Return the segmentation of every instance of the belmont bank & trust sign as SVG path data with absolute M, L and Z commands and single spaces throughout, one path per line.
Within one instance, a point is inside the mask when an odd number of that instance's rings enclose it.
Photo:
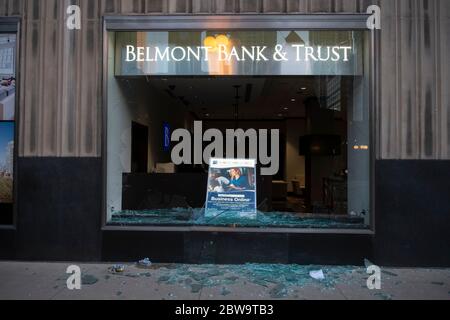
M 348 62 L 353 48 L 350 46 L 307 46 L 303 44 L 294 44 L 287 46 L 277 45 L 270 50 L 273 53 L 268 53 L 269 50 L 267 46 L 251 46 L 229 47 L 225 45 L 220 45 L 216 47 L 211 47 L 201 46 L 193 47 L 189 46 L 185 47 L 180 46 L 159 48 L 161 47 L 138 47 L 131 45 L 126 45 L 126 62 L 170 62 L 191 61 L 206 62 L 210 61 L 210 55 L 215 54 L 216 61 L 224 62 L 267 61 L 272 60 L 277 62 L 286 61 L 290 61 L 291 57 L 296 62 L 322 61 L 325 62 Z M 293 58 L 288 54 L 293 50 L 294 52 Z
M 200 31 L 116 32 L 114 42 L 116 47 L 115 64 L 115 76 L 157 75 L 168 76 L 218 76 L 222 75 L 229 76 L 235 75 L 240 76 L 326 75 L 331 76 L 347 75 L 352 76 L 363 74 L 363 50 L 366 37 L 363 31 L 288 31 L 265 30 L 261 31 L 236 31 L 219 34 L 206 31 Z

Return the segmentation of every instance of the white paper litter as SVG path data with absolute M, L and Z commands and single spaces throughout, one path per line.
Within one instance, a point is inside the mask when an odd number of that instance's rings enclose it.
M 322 270 L 316 270 L 314 271 L 310 271 L 310 276 L 315 279 L 318 280 L 324 280 L 325 278 L 324 274 Z

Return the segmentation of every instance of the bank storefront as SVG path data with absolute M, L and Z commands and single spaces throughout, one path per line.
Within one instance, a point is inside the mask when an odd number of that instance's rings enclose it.
M 62 10 L 50 0 L 29 17 L 4 17 L 0 45 L 7 43 L 17 55 L 13 69 L 4 77 L 6 92 L 20 92 L 14 104 L 16 116 L 1 122 L 10 133 L 5 145 L 12 149 L 14 169 L 2 174 L 10 190 L 8 219 L 3 213 L 1 234 L 4 258 L 67 260 L 135 260 L 148 256 L 152 261 L 208 263 L 270 262 L 289 263 L 361 263 L 365 257 L 389 264 L 432 263 L 446 264 L 447 257 L 426 258 L 425 245 L 434 241 L 431 230 L 449 219 L 442 208 L 426 207 L 422 196 L 408 202 L 408 193 L 418 195 L 417 183 L 430 186 L 422 192 L 433 202 L 445 196 L 434 189 L 445 183 L 446 161 L 384 161 L 381 157 L 387 140 L 383 136 L 383 106 L 388 96 L 382 81 L 388 76 L 386 65 L 392 57 L 386 53 L 388 41 L 385 31 L 367 29 L 368 15 L 359 3 L 352 11 L 314 13 L 309 3 L 304 13 L 300 6 L 290 14 L 256 14 L 209 13 L 202 15 L 143 14 L 151 5 L 137 5 L 137 15 L 127 13 L 123 4 L 117 9 L 111 0 L 101 4 L 80 4 L 84 18 L 80 30 L 65 30 L 55 15 L 55 34 L 49 25 L 40 24 L 51 4 Z M 422 226 L 420 213 L 405 214 L 416 204 L 430 217 Z M 42 65 L 37 74 L 30 60 Z M 7 60 L 7 50 L 0 46 L 2 57 Z M 418 174 L 431 171 L 444 175 Z M 423 182 L 408 180 L 412 175 Z M 187 11 L 197 8 L 194 1 Z M 47 65 L 52 76 L 44 74 Z M 35 86 L 42 79 L 46 85 Z M 47 31 L 40 36 L 41 27 Z
M 371 100 L 370 63 L 371 51 L 374 47 L 374 35 L 367 31 L 367 15 L 335 17 L 323 15 L 314 17 L 300 16 L 195 17 L 183 18 L 183 28 L 168 32 L 180 23 L 168 25 L 165 18 L 106 17 L 105 21 L 108 50 L 106 117 L 106 226 L 180 227 L 185 229 L 210 230 L 219 228 L 237 232 L 244 228 L 250 232 L 266 231 L 301 232 L 305 229 L 347 229 L 370 232 L 371 227 L 370 190 L 370 120 Z M 255 173 L 238 166 L 239 178 L 245 179 L 245 185 L 257 190 L 256 205 L 258 210 L 256 215 L 241 217 L 240 210 L 224 207 L 214 215 L 207 214 L 207 179 L 210 189 L 233 195 L 237 191 L 229 172 L 208 171 L 210 160 L 215 158 L 254 159 L 258 167 Z M 281 19 L 285 22 L 283 28 L 271 29 Z M 320 25 L 315 29 L 309 28 L 311 24 Z M 139 31 L 150 24 L 146 31 Z M 148 147 L 139 148 L 140 143 Z

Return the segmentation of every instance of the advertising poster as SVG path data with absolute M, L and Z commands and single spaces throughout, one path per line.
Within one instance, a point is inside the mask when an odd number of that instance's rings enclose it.
M 0 122 L 0 203 L 3 204 L 7 203 L 9 204 L 13 202 L 13 173 L 14 151 L 14 122 Z
M 15 77 L 15 41 L 15 35 L 7 34 L 2 34 L 0 37 L 0 121 L 15 121 L 15 88 L 16 84 Z
M 257 215 L 256 196 L 256 160 L 252 159 L 218 159 L 212 158 L 210 161 L 207 191 L 207 198 L 205 212 L 206 217 L 219 217 L 235 216 L 256 219 Z

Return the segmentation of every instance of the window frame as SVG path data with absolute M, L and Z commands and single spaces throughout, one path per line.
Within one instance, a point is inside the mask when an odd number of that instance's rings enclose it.
M 183 15 L 169 16 L 165 15 L 151 16 L 116 16 L 103 16 L 103 32 L 102 36 L 103 40 L 102 127 L 102 176 L 102 230 L 115 231 L 137 231 L 180 232 L 186 231 L 201 232 L 281 233 L 334 234 L 375 234 L 375 156 L 377 148 L 375 137 L 376 110 L 379 102 L 380 90 L 379 82 L 380 66 L 379 58 L 380 48 L 380 39 L 379 32 L 367 29 L 368 14 L 317 14 L 259 15 L 251 14 L 247 15 Z M 108 94 L 107 90 L 108 68 L 108 32 L 115 31 L 168 31 L 225 30 L 223 29 L 238 30 L 306 30 L 310 31 L 323 30 L 361 30 L 370 32 L 370 36 L 364 47 L 369 49 L 365 57 L 364 66 L 369 66 L 368 86 L 370 147 L 369 180 L 370 222 L 367 229 L 327 229 L 319 228 L 315 229 L 289 228 L 255 228 L 239 227 L 235 228 L 208 226 L 190 226 L 186 227 L 170 226 L 112 226 L 107 223 L 107 117 Z
M 15 107 L 14 122 L 14 133 L 13 173 L 13 209 L 12 224 L 4 225 L 0 225 L 0 230 L 17 230 L 18 214 L 18 167 L 19 143 L 18 145 L 19 137 L 20 113 L 19 114 L 20 88 L 21 81 L 20 72 L 20 59 L 21 27 L 21 17 L 0 17 L 0 34 L 16 34 L 16 40 L 14 60 L 15 74 L 16 83 L 15 92 Z

